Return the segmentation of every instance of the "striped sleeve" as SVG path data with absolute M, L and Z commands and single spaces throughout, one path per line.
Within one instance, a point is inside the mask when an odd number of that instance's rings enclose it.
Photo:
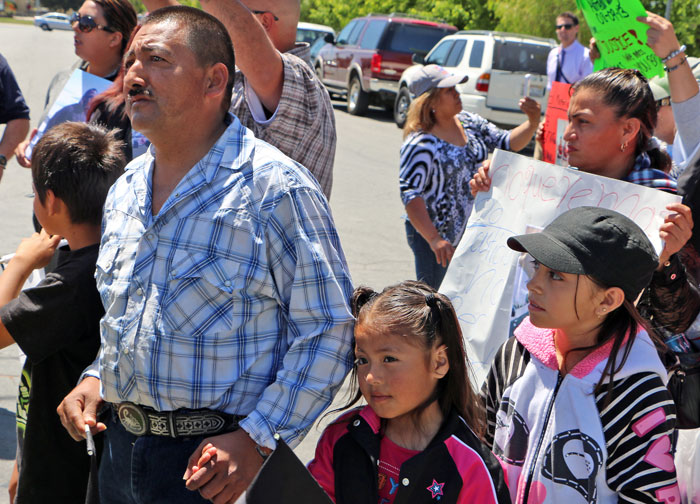
M 424 193 L 429 192 L 435 164 L 436 148 L 436 139 L 431 135 L 420 134 L 409 137 L 401 147 L 400 160 L 399 183 L 402 201 L 405 207 L 415 197 L 423 197 Z
M 503 392 L 516 380 L 521 376 L 530 360 L 530 353 L 512 336 L 498 350 L 486 379 L 481 390 L 481 397 L 486 409 L 487 425 L 485 439 L 488 446 L 492 448 L 496 426 L 496 418 Z
M 658 375 L 653 373 L 639 373 L 615 382 L 609 399 L 605 390 L 595 397 L 600 414 L 608 451 L 606 474 L 608 486 L 619 495 L 619 502 L 638 503 L 680 502 L 673 456 L 673 436 L 675 424 L 675 409 L 671 396 Z

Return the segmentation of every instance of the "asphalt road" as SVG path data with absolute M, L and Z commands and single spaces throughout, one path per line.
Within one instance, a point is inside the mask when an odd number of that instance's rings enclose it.
M 404 279 L 414 278 L 413 257 L 406 243 L 402 218 L 403 210 L 398 193 L 398 152 L 401 142 L 401 132 L 382 110 L 370 110 L 368 117 L 360 118 L 347 115 L 343 102 L 335 102 L 338 139 L 331 204 L 339 233 L 355 284 L 380 288 Z M 0 51 L 10 64 L 32 111 L 33 127 L 43 108 L 46 90 L 55 73 L 72 65 L 76 60 L 73 50 L 72 32 L 60 31 L 44 32 L 33 26 L 0 24 Z M 30 173 L 12 160 L 8 165 L 0 185 L 0 256 L 13 252 L 23 237 L 31 233 L 31 182 Z M 7 486 L 15 452 L 14 413 L 20 363 L 16 345 L 0 351 L 0 503 L 5 501 L 4 490 Z M 295 451 L 306 462 L 312 455 L 320 430 L 316 427 Z

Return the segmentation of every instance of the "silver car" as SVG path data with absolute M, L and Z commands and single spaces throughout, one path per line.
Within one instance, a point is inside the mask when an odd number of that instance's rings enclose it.
M 69 16 L 65 14 L 52 12 L 46 14 L 34 17 L 34 25 L 40 27 L 42 30 L 49 31 L 53 29 L 66 30 L 72 30 L 72 27 Z

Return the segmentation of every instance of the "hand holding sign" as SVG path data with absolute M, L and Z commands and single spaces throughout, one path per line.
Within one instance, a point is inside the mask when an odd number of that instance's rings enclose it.
M 664 58 L 681 47 L 676 35 L 673 26 L 670 21 L 662 17 L 651 12 L 647 11 L 647 15 L 638 17 L 637 20 L 649 26 L 647 33 L 647 44 L 659 58 Z
M 594 67 L 596 71 L 606 67 L 635 68 L 648 78 L 663 74 L 663 66 L 659 57 L 647 44 L 647 26 L 638 19 L 647 17 L 647 13 L 640 0 L 577 0 L 577 4 L 584 14 L 586 20 L 596 40 L 596 45 L 601 54 L 601 58 L 596 59 Z

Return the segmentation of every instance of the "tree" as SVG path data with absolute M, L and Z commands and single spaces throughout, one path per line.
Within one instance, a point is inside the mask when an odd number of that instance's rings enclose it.
M 573 9 L 574 3 L 570 0 L 488 0 L 488 5 L 493 11 L 498 20 L 497 29 L 546 37 L 555 37 L 554 27 L 558 13 Z M 671 17 L 671 21 L 681 43 L 687 45 L 689 54 L 696 54 L 700 53 L 696 40 L 700 39 L 700 12 L 698 0 L 674 0 Z M 642 0 L 642 4 L 649 10 L 661 15 L 665 12 L 666 0 Z M 586 24 L 581 11 L 573 11 L 582 21 L 578 39 L 585 45 L 590 37 L 590 30 Z
M 454 1 L 446 0 L 302 0 L 301 7 L 301 20 L 332 26 L 335 30 L 339 30 L 355 17 L 362 16 L 372 13 L 388 13 L 397 12 L 432 20 L 442 21 L 455 25 L 458 29 L 473 28 L 491 29 L 496 24 L 492 12 L 484 2 L 477 0 L 458 0 Z
M 83 2 L 82 0 L 42 0 L 42 6 L 47 8 L 51 10 L 61 10 L 63 11 L 72 9 L 75 10 L 79 9 Z

